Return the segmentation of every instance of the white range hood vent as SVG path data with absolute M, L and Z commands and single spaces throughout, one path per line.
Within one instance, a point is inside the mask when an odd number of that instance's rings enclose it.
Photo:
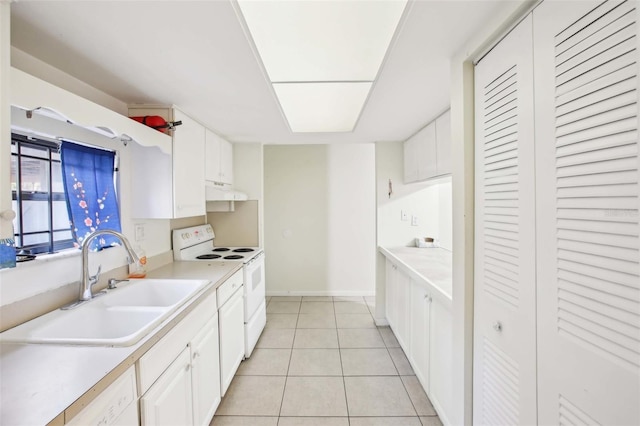
M 244 201 L 248 200 L 248 196 L 244 193 L 233 189 L 215 186 L 211 186 L 207 185 L 205 188 L 205 197 L 206 201 Z

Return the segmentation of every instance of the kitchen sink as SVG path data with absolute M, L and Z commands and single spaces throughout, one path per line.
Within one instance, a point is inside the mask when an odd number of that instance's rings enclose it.
M 100 303 L 110 307 L 117 306 L 140 306 L 169 307 L 184 302 L 197 290 L 202 287 L 202 281 L 194 280 L 185 281 L 183 280 L 167 280 L 146 279 L 142 280 L 135 280 L 133 283 L 119 289 L 109 292 L 109 294 L 98 299 Z
M 1 333 L 0 338 L 1 342 L 111 346 L 129 346 L 135 344 L 180 307 L 209 282 L 205 280 L 169 280 L 139 279 L 131 282 L 116 289 L 108 291 L 106 295 L 95 298 L 74 309 L 68 310 L 57 310 Z

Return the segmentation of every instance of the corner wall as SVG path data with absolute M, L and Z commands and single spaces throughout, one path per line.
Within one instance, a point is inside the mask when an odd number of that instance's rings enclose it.
M 347 145 L 270 145 L 264 147 L 265 239 L 267 293 L 274 295 L 369 295 L 375 292 L 375 161 L 373 144 L 351 144 Z

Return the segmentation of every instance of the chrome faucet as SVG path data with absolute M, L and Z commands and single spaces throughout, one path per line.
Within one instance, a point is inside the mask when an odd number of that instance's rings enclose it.
M 92 290 L 92 286 L 97 283 L 101 268 L 100 266 L 95 276 L 91 276 L 89 272 L 88 259 L 89 245 L 97 236 L 105 234 L 115 236 L 121 241 L 128 253 L 128 262 L 131 264 L 140 260 L 125 236 L 121 233 L 113 230 L 104 229 L 106 230 L 98 230 L 89 235 L 82 243 L 82 278 L 80 290 L 80 296 L 79 301 L 85 301 L 89 300 L 93 297 Z

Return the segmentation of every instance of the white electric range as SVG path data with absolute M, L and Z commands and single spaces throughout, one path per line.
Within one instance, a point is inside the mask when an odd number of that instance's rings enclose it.
M 249 358 L 266 324 L 265 275 L 264 265 L 265 257 L 263 249 L 258 247 L 218 247 L 214 246 L 215 233 L 211 225 L 208 224 L 180 229 L 173 230 L 173 242 L 174 260 L 179 261 L 210 262 L 242 262 L 244 283 L 245 357 Z

